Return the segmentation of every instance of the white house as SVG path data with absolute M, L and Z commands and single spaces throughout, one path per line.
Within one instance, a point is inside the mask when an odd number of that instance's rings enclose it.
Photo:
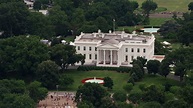
M 102 33 L 99 29 L 98 33 L 82 33 L 78 36 L 76 36 L 74 43 L 75 44 L 77 53 L 82 53 L 85 57 L 85 64 L 96 64 L 96 66 L 106 66 L 113 67 L 126 66 L 130 66 L 133 59 L 137 58 L 138 56 L 146 58 L 148 60 L 152 59 L 154 55 L 154 43 L 155 39 L 154 35 L 148 35 L 150 36 L 144 35 L 140 35 L 133 33 L 134 34 L 130 34 L 123 32 L 119 32 L 111 33 L 111 31 L 108 32 L 110 33 Z

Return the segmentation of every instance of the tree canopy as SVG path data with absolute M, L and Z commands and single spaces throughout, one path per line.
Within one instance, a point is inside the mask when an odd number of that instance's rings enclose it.
M 23 80 L 14 80 L 2 79 L 4 80 L 0 80 L 0 107 L 3 108 L 26 108 L 26 107 L 30 108 L 34 108 L 36 105 L 36 103 L 45 98 L 46 95 L 47 97 L 47 92 L 48 92 L 46 88 L 42 87 L 40 82 L 33 82 L 28 86 L 27 87 Z
M 12 37 L 0 40 L 0 58 L 1 62 L 0 63 L 1 75 L 5 77 L 8 76 L 13 76 L 13 75 L 17 76 L 17 78 L 24 76 L 29 76 L 33 77 L 34 75 L 34 73 L 39 63 L 48 59 L 49 59 L 48 48 L 47 46 L 40 42 L 40 38 L 36 36 L 19 36 L 15 37 Z
M 98 107 L 100 106 L 102 102 L 102 98 L 103 98 L 108 95 L 107 91 L 98 84 L 96 83 L 85 83 L 84 85 L 79 87 L 76 94 L 76 99 L 75 97 L 76 102 L 80 103 L 81 101 L 84 102 L 88 102 L 92 104 L 93 106 Z

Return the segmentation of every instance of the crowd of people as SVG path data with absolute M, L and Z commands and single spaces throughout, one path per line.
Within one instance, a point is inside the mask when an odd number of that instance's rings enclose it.
M 46 96 L 45 100 L 40 101 L 38 105 L 38 108 L 78 108 L 76 107 L 75 96 L 75 92 L 49 92 L 47 98 Z

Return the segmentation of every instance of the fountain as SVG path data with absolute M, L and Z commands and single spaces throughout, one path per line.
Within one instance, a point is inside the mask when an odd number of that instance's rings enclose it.
M 82 83 L 90 83 L 88 82 L 93 83 L 103 84 L 104 82 L 103 78 L 98 78 L 95 77 L 91 78 L 87 78 L 82 80 Z
M 150 28 L 143 28 L 140 30 L 144 30 L 145 33 L 157 33 L 157 31 L 161 28 L 153 28 L 153 26 Z

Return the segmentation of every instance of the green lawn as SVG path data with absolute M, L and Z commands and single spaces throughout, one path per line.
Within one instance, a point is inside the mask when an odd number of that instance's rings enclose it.
M 167 21 L 173 19 L 171 18 L 150 18 L 150 24 L 148 25 L 155 26 L 159 26 L 163 24 Z
M 71 91 L 76 91 L 79 85 L 82 85 L 81 80 L 83 80 L 85 78 L 89 78 L 98 77 L 103 78 L 108 76 L 108 77 L 112 78 L 112 79 L 114 82 L 113 91 L 123 90 L 122 87 L 125 83 L 126 84 L 129 78 L 129 74 L 127 73 L 120 73 L 113 71 L 104 71 L 106 70 L 100 71 L 78 71 L 74 70 L 72 72 L 72 70 L 64 73 L 70 76 L 74 79 L 75 82 L 74 83 L 69 89 Z
M 66 38 L 65 36 L 65 40 L 68 42 L 72 41 L 73 43 L 75 36 L 67 36 Z
M 108 77 L 112 78 L 112 79 L 114 83 L 113 89 L 112 92 L 119 91 L 123 91 L 123 84 L 124 86 L 127 82 L 129 78 L 129 74 L 127 73 L 120 73 L 113 71 L 107 71 L 105 70 L 101 71 L 97 70 L 89 71 L 82 71 L 70 70 L 64 73 L 72 77 L 74 80 L 75 81 L 73 85 L 68 88 L 69 91 L 76 91 L 79 85 L 82 85 L 81 80 L 85 78 L 96 77 L 101 77 L 101 78 L 105 77 L 109 76 Z M 146 85 L 153 84 L 157 85 L 159 84 L 163 84 L 167 82 L 169 82 L 174 85 L 178 85 L 179 83 L 180 82 L 169 79 L 165 78 L 166 77 L 159 76 L 145 75 L 145 76 L 141 82 L 137 82 L 135 86 L 134 87 L 135 91 L 136 90 L 138 89 L 138 85 L 142 84 L 143 83 L 148 84 Z
M 148 25 L 144 25 L 145 26 L 162 26 L 160 25 L 164 24 L 165 21 L 172 20 L 172 18 L 150 18 L 150 24 Z M 140 25 L 136 26 L 125 26 L 119 27 L 115 30 L 121 31 L 124 30 L 129 30 L 131 32 L 137 29 L 139 29 L 143 27 L 143 25 L 142 25 L 138 26 Z
M 167 8 L 167 11 L 171 11 L 171 12 L 175 11 L 182 12 L 187 12 L 188 10 L 188 5 L 191 1 L 192 3 L 192 0 L 152 0 L 158 4 L 158 7 L 162 7 Z M 136 1 L 139 3 L 140 7 L 141 7 L 142 2 L 146 1 L 144 0 L 133 0 Z
M 144 84 L 148 86 L 149 85 L 163 85 L 167 83 L 171 84 L 172 85 L 178 86 L 181 84 L 179 83 L 181 82 L 170 79 L 166 78 L 162 76 L 155 75 L 154 77 L 154 75 L 150 75 L 146 74 L 144 78 L 139 82 L 137 82 L 133 89 L 135 91 L 141 90 L 139 88 L 139 87 L 140 84 Z

